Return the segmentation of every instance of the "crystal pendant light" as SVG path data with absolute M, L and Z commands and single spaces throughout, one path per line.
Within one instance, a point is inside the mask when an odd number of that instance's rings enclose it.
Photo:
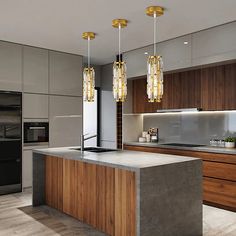
M 147 89 L 148 101 L 151 102 L 161 102 L 161 101 L 163 94 L 163 63 L 162 58 L 161 56 L 156 54 L 156 21 L 157 17 L 163 15 L 165 10 L 161 7 L 157 6 L 151 6 L 147 8 L 146 9 L 146 14 L 154 18 L 154 55 L 148 57 L 147 66 Z
M 84 101 L 88 102 L 92 102 L 94 101 L 95 87 L 95 72 L 93 67 L 90 67 L 90 40 L 94 39 L 95 37 L 95 33 L 91 32 L 85 32 L 82 34 L 82 38 L 87 40 L 88 42 L 88 63 L 87 67 L 84 68 L 83 73 L 83 95 Z
M 120 42 L 120 38 L 121 28 L 123 28 L 127 26 L 127 20 L 123 19 L 116 19 L 112 21 L 112 26 L 119 29 L 119 49 L 118 60 L 114 62 L 113 67 L 113 95 L 116 102 L 123 102 L 126 100 L 127 92 L 127 85 L 126 68 L 126 64 L 121 58 Z

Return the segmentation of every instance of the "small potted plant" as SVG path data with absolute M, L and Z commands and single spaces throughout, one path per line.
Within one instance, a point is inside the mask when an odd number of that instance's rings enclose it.
M 225 141 L 225 147 L 228 148 L 234 148 L 235 146 L 235 144 L 236 138 L 232 137 L 230 137 L 230 136 L 226 138 Z

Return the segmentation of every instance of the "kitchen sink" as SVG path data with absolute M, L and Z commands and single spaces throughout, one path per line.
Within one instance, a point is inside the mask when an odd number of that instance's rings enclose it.
M 109 152 L 118 151 L 115 149 L 109 149 L 97 147 L 86 147 L 85 146 L 84 151 L 98 153 Z M 73 150 L 81 151 L 81 149 L 79 148 L 70 148 Z

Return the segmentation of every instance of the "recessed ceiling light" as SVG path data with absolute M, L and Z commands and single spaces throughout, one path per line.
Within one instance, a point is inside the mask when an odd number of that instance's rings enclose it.
M 146 55 L 148 55 L 148 52 L 143 53 Z
M 188 41 L 184 41 L 184 44 L 187 45 L 188 43 Z

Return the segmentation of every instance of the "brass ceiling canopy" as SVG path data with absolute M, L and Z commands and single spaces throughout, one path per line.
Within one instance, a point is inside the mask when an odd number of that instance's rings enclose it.
M 121 28 L 125 28 L 127 25 L 128 21 L 125 19 L 114 19 L 112 22 L 112 26 L 115 28 L 119 28 L 119 24 L 121 27 Z
M 149 16 L 154 17 L 155 12 L 156 14 L 156 16 L 162 16 L 164 13 L 164 8 L 159 6 L 150 6 L 146 8 L 146 14 Z
M 82 38 L 86 40 L 91 39 L 89 40 L 93 40 L 95 37 L 95 33 L 93 32 L 85 32 L 82 34 Z

